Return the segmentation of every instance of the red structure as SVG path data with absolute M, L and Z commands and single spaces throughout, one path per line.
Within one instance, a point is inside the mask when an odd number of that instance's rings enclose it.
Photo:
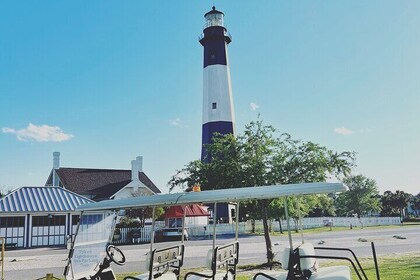
M 184 217 L 184 209 L 186 213 L 185 217 L 209 216 L 208 212 L 204 207 L 197 204 L 192 204 L 194 205 L 182 206 L 172 206 L 165 212 L 164 217 L 165 219 L 172 218 L 180 218 Z

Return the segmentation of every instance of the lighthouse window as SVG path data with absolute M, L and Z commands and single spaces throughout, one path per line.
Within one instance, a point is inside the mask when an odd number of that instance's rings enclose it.
M 217 104 L 218 103 L 214 102 L 212 104 L 212 109 L 216 109 L 217 108 Z

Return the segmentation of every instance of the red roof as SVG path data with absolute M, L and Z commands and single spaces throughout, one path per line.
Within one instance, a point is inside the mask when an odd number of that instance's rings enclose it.
M 165 218 L 174 218 L 183 217 L 184 215 L 184 208 L 186 212 L 186 217 L 201 216 L 209 216 L 209 213 L 201 206 L 197 204 L 192 204 L 194 205 L 182 206 L 172 206 L 165 212 L 164 217 Z

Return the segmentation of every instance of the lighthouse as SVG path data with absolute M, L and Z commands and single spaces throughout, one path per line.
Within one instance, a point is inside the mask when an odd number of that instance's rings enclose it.
M 204 49 L 203 98 L 202 140 L 202 150 L 201 157 L 204 161 L 208 160 L 204 144 L 210 144 L 215 133 L 219 133 L 223 135 L 230 134 L 235 135 L 235 124 L 233 102 L 227 47 L 231 41 L 231 37 L 224 24 L 224 14 L 213 6 L 211 10 L 204 15 L 205 19 L 205 24 L 199 40 Z

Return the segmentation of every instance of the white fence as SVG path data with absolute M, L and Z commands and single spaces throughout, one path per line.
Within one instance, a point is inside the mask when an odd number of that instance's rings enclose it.
M 147 225 L 143 228 L 119 228 L 119 234 L 114 234 L 114 238 L 112 242 L 114 244 L 140 243 L 149 243 L 151 239 L 151 226 Z M 155 225 L 155 229 L 163 228 L 165 226 L 164 222 L 160 221 L 156 221 Z
M 325 226 L 327 223 L 331 222 L 333 227 L 362 227 L 369 226 L 392 225 L 397 225 L 401 223 L 400 217 L 364 217 L 360 218 L 350 217 L 308 217 L 302 219 L 302 224 L 304 229 L 311 228 L 317 228 Z M 274 231 L 280 231 L 280 226 L 278 221 L 271 220 L 269 224 L 273 232 Z M 263 228 L 262 221 L 256 221 L 255 226 L 257 232 L 262 232 Z M 291 219 L 289 224 L 293 230 L 297 226 L 295 220 Z M 284 231 L 287 227 L 287 223 L 286 220 L 282 220 L 281 224 Z M 251 231 L 252 227 L 251 223 L 248 221 L 246 230 Z
M 303 218 L 303 226 L 305 229 L 310 228 L 315 228 L 324 227 L 327 222 L 332 222 L 333 227 L 361 227 L 385 225 L 400 225 L 400 217 L 363 217 L 359 219 L 352 217 L 320 217 L 318 218 Z M 120 236 L 113 241 L 114 244 L 141 243 L 146 243 L 150 242 L 151 236 L 151 226 L 146 226 L 143 228 L 120 228 Z M 189 225 L 188 230 L 190 238 L 210 238 L 213 234 L 213 225 L 201 226 L 195 226 Z M 216 235 L 235 234 L 235 224 L 216 224 Z M 252 233 L 252 225 L 251 221 L 239 223 L 238 231 L 240 234 Z M 269 225 L 271 231 L 280 231 L 280 226 L 278 221 L 270 220 Z M 263 232 L 263 225 L 262 221 L 255 221 L 255 232 Z M 164 222 L 156 222 L 156 229 L 164 227 Z M 293 230 L 295 229 L 296 225 L 295 221 L 291 218 L 290 225 Z M 287 224 L 285 220 L 281 221 L 283 231 L 287 229 Z M 139 233 L 139 237 L 133 238 L 132 232 Z

